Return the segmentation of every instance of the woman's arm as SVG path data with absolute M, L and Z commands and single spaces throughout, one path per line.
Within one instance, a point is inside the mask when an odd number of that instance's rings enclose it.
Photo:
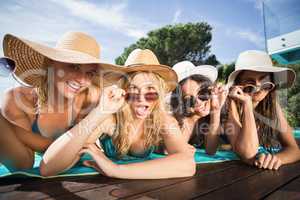
M 114 86 L 110 86 L 112 87 L 105 88 L 101 97 L 100 104 L 90 112 L 87 116 L 71 129 L 62 135 L 56 140 L 52 143 L 45 153 L 42 161 L 40 167 L 40 171 L 41 175 L 45 176 L 49 176 L 54 175 L 65 170 L 74 164 L 79 158 L 78 153 L 86 143 L 89 137 L 93 135 L 95 128 L 97 132 L 98 131 L 97 127 L 107 119 L 111 114 L 115 112 L 123 105 L 124 99 L 123 95 L 124 91 Z M 100 134 L 102 133 L 100 129 Z
M 212 87 L 210 114 L 210 119 L 209 130 L 207 134 L 205 136 L 205 147 L 206 153 L 210 155 L 214 155 L 216 153 L 219 143 L 219 138 L 221 131 L 220 116 L 221 118 L 221 110 L 225 102 L 227 97 L 227 93 L 228 93 L 224 86 L 220 83 L 218 83 L 218 84 Z
M 279 104 L 277 102 L 276 106 L 276 110 L 277 110 L 279 126 L 275 128 L 280 132 L 279 138 L 283 149 L 279 153 L 271 155 L 272 154 L 264 155 L 260 155 L 258 159 L 256 160 L 255 165 L 259 167 L 260 168 L 269 169 L 273 169 L 277 170 L 282 165 L 292 163 L 297 161 L 300 160 L 300 151 L 296 141 L 294 137 L 292 128 L 289 125 Z
M 30 116 L 35 115 L 35 108 L 34 110 L 35 105 L 33 89 L 29 88 L 18 87 L 10 90 L 6 92 L 2 101 L 1 110 L 1 115 L 10 123 L 14 133 L 21 142 L 31 149 L 35 151 L 44 151 L 53 141 L 52 139 L 44 137 L 40 135 L 32 133 L 31 128 L 31 121 Z
M 146 161 L 139 163 L 134 163 L 122 165 L 118 165 L 109 160 L 95 145 L 91 145 L 86 149 L 82 151 L 90 154 L 94 158 L 95 162 L 87 162 L 87 165 L 95 168 L 95 169 L 103 171 L 107 176 L 118 178 L 131 179 L 155 179 L 168 178 L 183 177 L 192 176 L 196 171 L 196 166 L 194 158 L 195 149 L 184 141 L 178 125 L 176 120 L 168 116 L 166 120 L 167 127 L 162 135 L 168 154 L 166 157 L 153 160 Z
M 253 160 L 257 153 L 259 145 L 259 141 L 257 131 L 253 109 L 252 101 L 250 96 L 244 93 L 239 87 L 235 87 L 231 92 L 230 97 L 240 102 L 242 106 L 243 111 L 243 115 L 241 119 L 241 123 L 234 121 L 234 113 L 231 113 L 235 110 L 237 112 L 236 103 L 232 101 L 231 108 L 229 111 L 229 117 L 228 121 L 227 126 L 231 126 L 232 128 L 228 134 L 231 141 L 235 142 L 231 144 L 233 149 L 245 162 L 249 164 L 253 164 Z M 238 128 L 238 124 L 242 125 Z M 229 129 L 225 130 L 228 131 Z M 234 137 L 234 139 L 231 138 Z

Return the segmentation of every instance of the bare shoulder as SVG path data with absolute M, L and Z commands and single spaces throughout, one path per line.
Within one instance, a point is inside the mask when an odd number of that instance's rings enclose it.
M 36 110 L 35 108 L 35 104 L 37 97 L 35 92 L 33 88 L 20 87 L 16 87 L 9 90 L 5 93 L 3 99 L 1 107 L 1 114 L 9 121 L 14 124 L 16 124 L 24 128 L 28 128 L 27 127 L 30 122 L 30 116 L 34 115 Z
M 0 107 L 3 109 L 7 108 L 7 107 L 16 109 L 21 110 L 31 109 L 35 104 L 37 100 L 37 95 L 34 88 L 18 87 L 8 90 L 4 95 L 3 101 L 3 105 Z
M 163 123 L 166 124 L 177 124 L 178 126 L 178 123 L 174 116 L 168 113 L 164 113 L 162 116 Z

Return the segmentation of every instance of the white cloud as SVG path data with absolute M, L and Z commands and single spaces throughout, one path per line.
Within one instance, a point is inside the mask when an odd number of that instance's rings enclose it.
M 264 42 L 264 38 L 262 36 L 255 32 L 247 30 L 241 30 L 237 32 L 236 31 L 236 35 L 243 39 L 245 39 L 254 44 L 258 47 L 261 48 L 263 48 L 265 43 Z
M 261 11 L 262 9 L 262 4 L 263 2 L 266 3 L 270 2 L 272 0 L 243 0 L 247 2 L 253 3 L 254 7 L 255 8 Z
M 173 23 L 177 23 L 180 17 L 181 17 L 182 12 L 179 8 L 178 11 L 177 9 L 173 17 L 172 22 Z
M 126 14 L 126 10 L 127 6 L 126 1 L 120 1 L 119 3 L 111 4 L 94 4 L 87 2 L 82 1 L 66 0 L 50 0 L 53 2 L 63 7 L 69 11 L 72 15 L 80 18 L 94 24 L 102 26 L 106 28 L 112 29 L 123 33 L 130 37 L 139 38 L 146 35 L 145 29 L 146 31 L 150 23 L 140 20 L 139 22 L 138 19 Z

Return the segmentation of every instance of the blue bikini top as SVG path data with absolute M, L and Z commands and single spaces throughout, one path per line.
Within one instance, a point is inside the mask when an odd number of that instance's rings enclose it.
M 112 141 L 112 139 L 111 137 L 106 135 L 102 138 L 100 138 L 100 143 L 103 149 L 106 156 L 110 158 L 118 159 L 119 158 L 118 153 Z M 137 158 L 146 158 L 150 156 L 150 154 L 154 152 L 155 148 L 155 146 L 152 146 L 146 150 L 143 154 L 135 154 L 129 153 L 125 156 L 128 158 L 132 157 Z

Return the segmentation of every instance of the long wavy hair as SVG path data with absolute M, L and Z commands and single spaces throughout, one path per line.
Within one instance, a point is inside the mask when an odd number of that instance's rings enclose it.
M 181 129 L 183 126 L 183 120 L 185 117 L 184 113 L 185 107 L 184 109 L 185 106 L 183 102 L 183 92 L 181 88 L 185 84 L 187 80 L 192 80 L 196 82 L 200 85 L 201 83 L 201 87 L 208 87 L 212 85 L 213 83 L 206 77 L 199 74 L 197 74 L 186 78 L 179 82 L 178 86 L 176 88 L 172 93 L 171 96 L 171 100 L 170 102 L 173 114 L 173 115 L 177 120 Z M 198 120 L 194 127 L 192 135 L 189 141 L 189 143 L 200 147 L 204 144 L 204 135 L 208 132 L 208 128 L 207 128 L 210 122 L 210 115 L 203 117 Z
M 161 118 L 162 114 L 165 110 L 165 104 L 164 99 L 165 95 L 166 87 L 165 81 L 157 74 L 148 72 L 136 72 L 129 75 L 128 79 L 125 80 L 122 88 L 127 89 L 130 83 L 137 74 L 144 73 L 150 75 L 153 79 L 158 81 L 158 91 L 159 97 L 151 113 L 145 120 L 144 129 L 142 137 L 144 147 L 147 149 L 153 146 L 158 146 L 161 141 L 160 133 L 162 129 L 162 122 Z M 120 111 L 116 113 L 116 121 L 117 125 L 116 130 L 112 138 L 114 144 L 117 150 L 117 152 L 120 157 L 126 155 L 130 149 L 131 143 L 131 136 L 134 131 L 132 125 L 134 121 L 134 117 L 131 109 L 129 104 L 126 101 L 125 104 Z
M 255 120 L 258 134 L 259 141 L 260 145 L 264 146 L 266 148 L 276 148 L 280 147 L 280 142 L 279 144 L 278 136 L 279 132 L 278 131 L 279 123 L 276 105 L 278 101 L 276 92 L 275 87 L 272 91 L 271 90 L 263 100 L 259 102 L 254 111 Z M 240 119 L 242 119 L 244 113 L 242 108 L 240 104 L 237 104 L 237 108 L 238 114 Z M 238 76 L 236 80 L 235 81 L 235 85 L 238 85 L 241 81 Z M 274 83 L 274 76 L 271 72 L 270 74 L 271 82 Z
M 36 104 L 37 110 L 38 113 L 38 110 L 47 104 L 48 96 L 48 90 L 49 86 L 48 79 L 49 67 L 51 63 L 51 60 L 46 58 L 44 58 L 42 66 L 42 70 L 45 70 L 45 74 L 44 76 L 40 76 L 38 82 L 39 83 L 37 87 L 36 85 L 37 100 Z

